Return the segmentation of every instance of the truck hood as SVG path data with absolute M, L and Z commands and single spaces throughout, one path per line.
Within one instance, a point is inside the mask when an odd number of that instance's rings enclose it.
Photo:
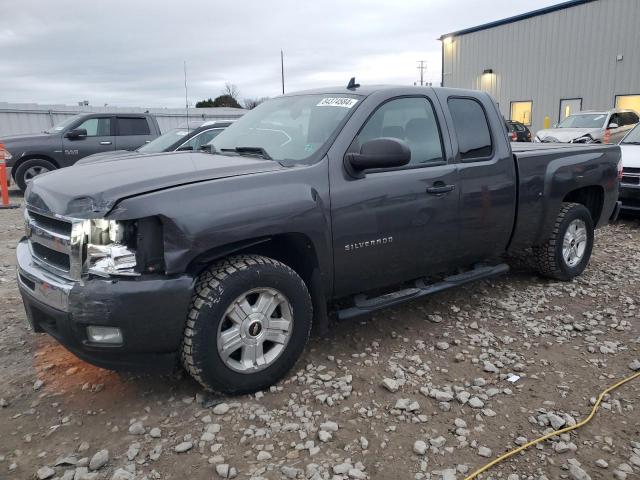
M 620 144 L 621 151 L 622 161 L 623 168 L 640 168 L 640 145 L 628 144 Z
M 24 143 L 30 143 L 35 139 L 48 138 L 52 137 L 52 134 L 42 133 L 37 133 L 33 134 L 25 134 L 15 135 L 4 137 L 0 137 L 0 143 L 4 143 L 9 151 L 10 151 L 12 145 L 18 145 Z
M 579 138 L 585 135 L 589 134 L 594 138 L 600 138 L 602 130 L 598 128 L 559 128 L 555 129 L 546 129 L 539 131 L 536 135 L 542 142 L 568 143 L 572 140 Z
M 165 189 L 187 184 L 225 178 L 280 170 L 286 168 L 274 161 L 247 157 L 214 155 L 206 153 L 169 152 L 160 154 L 133 156 L 122 162 L 116 160 L 85 164 L 70 168 L 65 168 L 41 175 L 30 182 L 25 194 L 26 204 L 41 211 L 77 218 L 95 218 L 104 217 L 119 200 L 149 192 Z

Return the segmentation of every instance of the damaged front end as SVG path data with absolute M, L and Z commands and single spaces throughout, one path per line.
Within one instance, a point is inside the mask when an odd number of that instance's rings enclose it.
M 162 369 L 174 366 L 193 286 L 193 278 L 188 275 L 166 275 L 164 269 L 163 230 L 161 221 L 154 217 L 133 220 L 87 219 L 71 218 L 46 212 L 27 205 L 25 212 L 25 236 L 17 247 L 18 267 L 18 282 L 29 321 L 35 331 L 48 333 L 79 357 L 98 366 L 115 369 Z

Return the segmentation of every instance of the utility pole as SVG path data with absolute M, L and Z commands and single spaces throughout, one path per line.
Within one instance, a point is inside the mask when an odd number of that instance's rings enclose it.
M 283 54 L 283 50 L 281 49 L 281 73 L 282 91 L 283 96 L 285 92 L 284 81 L 284 67 Z
M 419 65 L 416 69 L 420 70 L 420 85 L 423 86 L 424 86 L 424 72 L 426 69 L 427 68 L 426 61 L 422 60 L 418 61 Z

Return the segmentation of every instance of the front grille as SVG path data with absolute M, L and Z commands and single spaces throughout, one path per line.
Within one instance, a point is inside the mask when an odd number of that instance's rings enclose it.
M 621 182 L 622 184 L 633 185 L 640 185 L 640 176 L 629 176 L 623 175 Z
M 48 217 L 34 212 L 29 212 L 29 215 L 34 222 L 55 232 L 58 233 L 69 236 L 71 235 L 72 223 L 62 220 L 55 218 Z
M 69 272 L 71 267 L 69 254 L 59 252 L 34 242 L 32 245 L 34 255 L 44 262 L 56 268 Z
M 634 167 L 623 167 L 623 173 L 626 174 L 636 174 L 640 175 L 640 168 Z
M 81 226 L 82 221 L 44 214 L 30 210 L 25 210 L 26 231 L 31 251 L 35 261 L 43 268 L 63 277 L 74 280 L 79 279 L 82 272 L 84 236 Z

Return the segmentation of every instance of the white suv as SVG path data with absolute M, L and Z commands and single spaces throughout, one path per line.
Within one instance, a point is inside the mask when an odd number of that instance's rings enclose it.
M 570 115 L 551 129 L 540 130 L 534 138 L 534 142 L 575 143 L 606 143 L 617 144 L 639 121 L 638 114 L 631 110 L 612 109 L 607 111 L 584 111 Z

